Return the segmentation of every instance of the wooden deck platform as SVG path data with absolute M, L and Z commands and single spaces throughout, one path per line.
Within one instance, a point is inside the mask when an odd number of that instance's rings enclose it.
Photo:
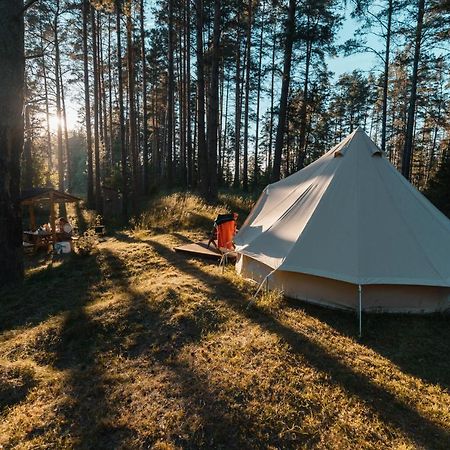
M 220 253 L 212 244 L 208 249 L 208 241 L 202 241 L 200 242 L 192 243 L 176 247 L 174 247 L 175 252 L 180 252 L 188 254 L 192 256 L 219 261 L 222 257 L 222 253 Z M 230 252 L 227 257 L 229 261 L 236 261 L 236 252 Z

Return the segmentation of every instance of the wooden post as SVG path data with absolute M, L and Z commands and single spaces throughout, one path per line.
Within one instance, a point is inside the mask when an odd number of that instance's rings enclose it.
M 54 199 L 54 194 L 52 191 L 50 194 L 50 223 L 52 231 L 52 240 L 54 245 L 56 241 L 56 231 L 55 224 L 56 220 L 55 218 Z
M 34 210 L 33 204 L 30 203 L 29 205 L 29 209 L 30 225 L 31 231 L 35 231 L 36 229 L 36 224 Z

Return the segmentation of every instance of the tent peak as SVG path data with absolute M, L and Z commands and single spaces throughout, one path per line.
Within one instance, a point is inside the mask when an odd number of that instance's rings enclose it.
M 360 149 L 364 148 L 369 151 L 372 156 L 382 156 L 383 153 L 379 147 L 375 144 L 362 127 L 358 126 L 358 127 L 340 143 L 334 153 L 334 157 L 341 157 L 345 155 L 349 150 Z

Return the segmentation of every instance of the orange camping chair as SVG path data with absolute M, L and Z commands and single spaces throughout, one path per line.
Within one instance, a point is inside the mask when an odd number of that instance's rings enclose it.
M 233 239 L 237 231 L 237 226 L 236 221 L 238 216 L 235 212 L 230 214 L 219 214 L 214 222 L 214 226 L 208 244 L 208 248 L 211 243 L 220 251 L 228 251 L 234 249 Z

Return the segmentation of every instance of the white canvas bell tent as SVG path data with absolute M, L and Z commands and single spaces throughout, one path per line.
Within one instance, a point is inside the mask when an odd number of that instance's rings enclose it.
M 237 271 L 245 277 L 268 284 L 269 289 L 281 289 L 287 296 L 336 307 L 395 312 L 425 312 L 440 311 L 450 308 L 450 221 L 407 181 L 392 165 L 362 129 L 358 129 L 316 161 L 293 175 L 266 187 L 235 239 L 238 254 Z

